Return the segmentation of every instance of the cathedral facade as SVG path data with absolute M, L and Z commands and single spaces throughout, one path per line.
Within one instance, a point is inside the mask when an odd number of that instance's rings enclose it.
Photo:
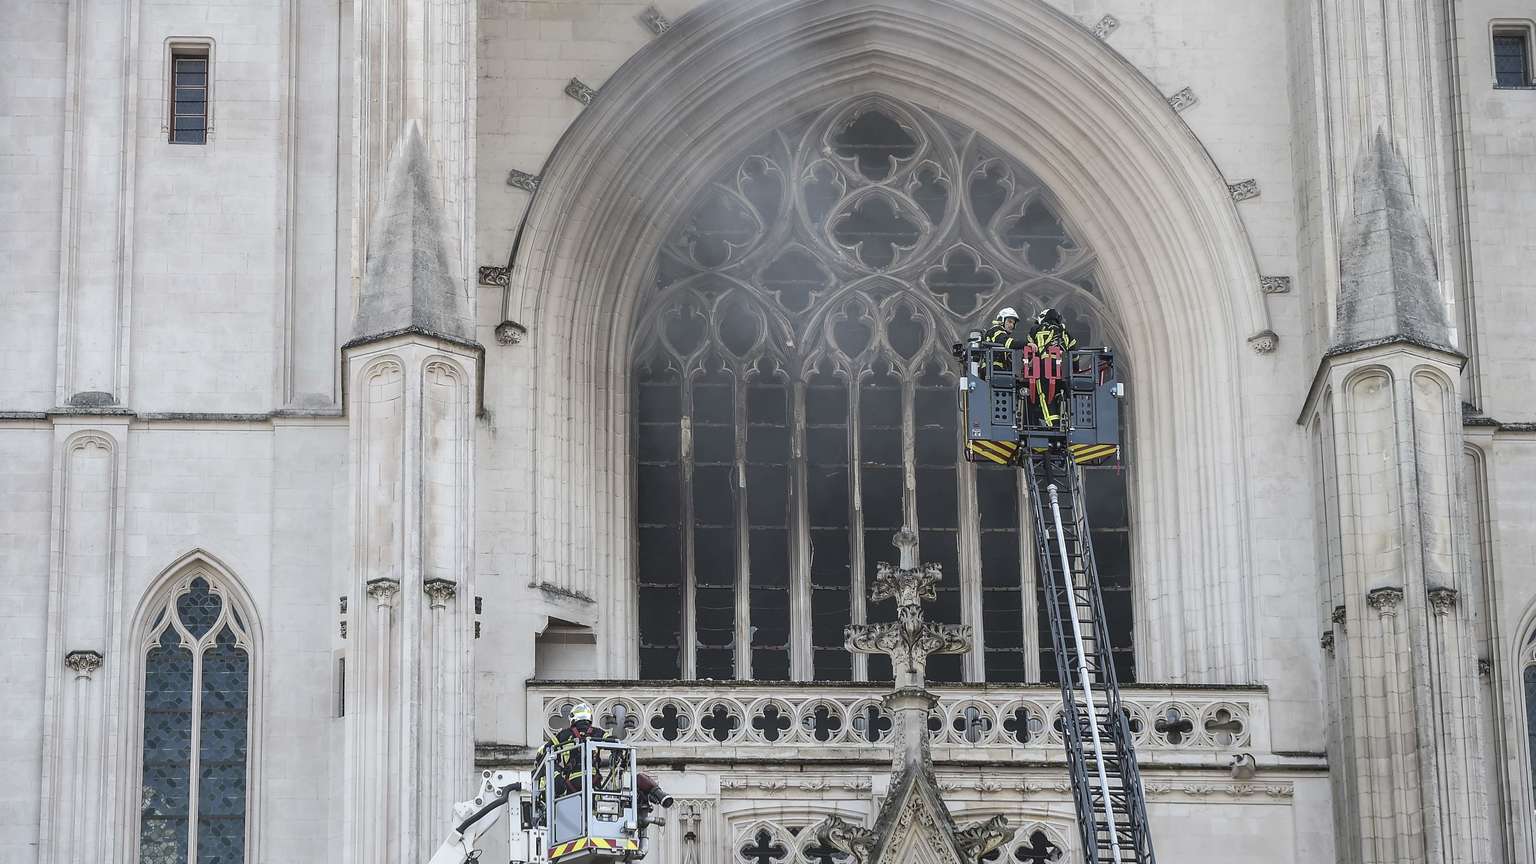
M 696 0 L 220 0 L 11 0 L 0 77 L 0 557 L 7 722 L 0 734 L 0 860 L 24 862 L 425 862 L 483 767 L 521 766 L 580 701 L 629 742 L 678 801 L 649 856 L 661 864 L 857 864 L 813 825 L 869 825 L 893 792 L 890 659 L 847 651 L 846 630 L 896 615 L 870 588 L 899 531 L 941 572 L 929 618 L 971 629 L 970 651 L 928 660 L 930 792 L 964 824 L 1004 817 L 1017 831 L 978 860 L 1006 864 L 1079 860 L 1056 671 L 1037 572 L 1029 490 L 1014 471 L 962 458 L 952 347 L 1003 307 L 1058 310 L 1080 343 L 1113 347 L 1125 382 L 1120 463 L 1083 469 L 1113 655 L 1136 740 L 1154 846 L 1165 861 L 1536 862 L 1536 370 L 1536 232 L 1536 20 L 1504 0 Z M 927 845 L 912 864 L 975 864 Z

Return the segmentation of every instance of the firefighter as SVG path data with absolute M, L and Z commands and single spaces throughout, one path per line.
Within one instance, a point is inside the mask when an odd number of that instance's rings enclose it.
M 1013 335 L 1019 319 L 1017 311 L 1011 307 L 1005 307 L 1000 310 L 983 336 L 983 342 L 1007 348 L 1021 347 L 1022 343 L 1016 345 Z
M 1048 307 L 1041 310 L 1035 318 L 1024 343 L 1033 347 L 1036 354 L 1042 358 L 1048 357 L 1052 348 L 1059 349 L 1060 359 L 1058 370 L 1060 378 L 1038 378 L 1034 384 L 1034 392 L 1030 394 L 1030 414 L 1035 416 L 1044 427 L 1055 427 L 1061 420 L 1065 410 L 1064 399 L 1066 393 L 1065 376 L 1070 374 L 1070 351 L 1077 343 L 1067 330 L 1058 311 Z
M 535 763 L 541 765 L 548 754 L 554 754 L 555 766 L 555 793 L 557 797 L 581 790 L 583 784 L 580 750 L 580 743 L 585 740 L 609 742 L 618 740 L 607 730 L 593 724 L 593 710 L 589 704 L 579 702 L 570 709 L 570 726 L 548 737 L 535 756 Z M 648 802 L 668 809 L 673 801 L 648 774 L 638 773 L 636 777 L 637 787 Z M 543 774 L 538 780 L 542 787 Z M 594 771 L 601 767 L 593 764 Z

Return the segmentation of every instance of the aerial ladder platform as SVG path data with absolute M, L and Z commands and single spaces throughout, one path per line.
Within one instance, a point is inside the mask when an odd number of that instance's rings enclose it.
M 1122 706 L 1088 524 L 1081 465 L 1103 463 L 1119 457 L 1119 403 L 1125 391 L 1116 374 L 1113 351 L 1104 348 L 1004 347 L 983 342 L 979 333 L 974 333 L 955 349 L 963 365 L 960 392 L 968 461 L 1009 466 L 1023 471 L 1032 503 L 1036 557 L 1043 586 L 1062 702 L 1062 729 L 1084 862 L 1092 864 L 1153 864 L 1154 860 L 1129 714 Z

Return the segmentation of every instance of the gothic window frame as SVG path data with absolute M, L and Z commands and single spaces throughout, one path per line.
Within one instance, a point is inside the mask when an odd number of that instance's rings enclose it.
M 641 675 L 650 649 L 675 651 L 677 675 L 688 680 L 704 674 L 697 623 L 729 595 L 735 619 L 711 628 L 704 650 L 734 658 L 711 658 L 710 677 L 757 678 L 752 620 L 755 585 L 750 576 L 750 518 L 709 530 L 735 529 L 734 548 L 710 553 L 711 561 L 739 560 L 734 580 L 714 576 L 705 613 L 700 611 L 693 481 L 700 432 L 736 439 L 734 456 L 721 455 L 707 472 L 751 470 L 750 458 L 742 455 L 750 424 L 741 405 L 754 380 L 778 379 L 788 398 L 791 445 L 809 449 L 811 419 L 802 400 L 821 375 L 845 382 L 849 417 L 863 390 L 850 376 L 870 377 L 875 356 L 900 369 L 902 457 L 900 465 L 903 518 L 878 529 L 891 533 L 923 506 L 910 495 L 915 471 L 913 391 L 922 369 L 937 366 L 935 392 L 957 381 L 947 350 L 1001 306 L 1072 305 L 1093 324 L 1083 341 L 1127 345 L 1109 295 L 1100 285 L 1096 257 L 1046 184 L 1016 158 L 938 113 L 873 93 L 817 109 L 773 128 L 753 145 L 723 158 L 660 243 L 632 333 L 631 434 L 635 443 L 634 552 Z M 815 584 L 811 516 L 795 496 L 814 499 L 803 475 L 811 457 L 796 449 L 790 461 L 788 536 L 788 644 L 789 680 L 818 680 L 818 658 L 841 650 L 841 638 L 824 647 L 814 637 Z M 940 588 L 957 592 L 960 622 L 977 627 L 979 648 L 963 661 L 959 681 L 989 681 L 979 527 L 970 527 L 977 510 L 977 469 L 957 457 L 952 467 L 955 485 L 954 568 Z M 869 421 L 861 421 L 845 442 L 851 516 L 835 529 L 848 533 L 850 622 L 869 620 L 866 586 L 875 561 L 890 559 L 892 550 L 875 544 L 859 501 L 867 496 L 860 442 Z M 878 178 L 861 174 L 868 152 L 840 150 L 839 136 L 866 114 L 885 114 L 907 134 L 910 148 L 873 155 L 888 159 Z M 872 259 L 838 235 L 839 225 L 878 217 L 917 224 L 916 234 L 899 235 Z M 1047 681 L 1055 670 L 1042 663 L 1038 600 L 1020 608 L 1021 671 L 1013 681 Z M 676 506 L 675 532 L 660 545 L 681 558 L 682 575 L 663 584 L 648 583 L 647 532 L 671 531 L 651 515 Z M 719 370 L 737 405 L 732 417 L 701 425 L 691 406 L 694 383 Z M 1015 477 L 1014 516 L 1021 595 L 1037 594 L 1026 492 Z M 648 386 L 677 387 L 680 431 L 651 428 L 641 393 Z M 662 609 L 659 588 L 679 595 L 676 647 L 646 643 L 645 622 Z M 922 343 L 908 354 L 889 343 L 888 325 L 900 313 L 922 328 Z M 734 348 L 725 348 L 725 304 L 748 310 L 755 322 Z M 648 470 L 679 472 L 675 498 L 644 500 Z M 875 331 L 851 353 L 838 343 L 837 327 L 854 319 Z M 769 281 L 770 271 L 796 253 L 813 259 L 803 278 Z M 711 513 L 728 506 L 746 510 L 752 485 L 739 477 L 729 484 L 749 494 L 717 495 Z M 1122 462 L 1127 525 L 1134 525 L 1134 472 Z M 682 441 L 677 451 L 647 462 L 647 448 L 675 433 Z M 1033 230 L 1042 214 L 1053 222 L 1067 244 L 1030 245 L 1057 235 Z M 990 282 L 966 296 L 965 265 L 973 277 L 990 270 Z M 852 658 L 849 680 L 869 679 L 868 657 Z M 751 187 L 767 179 L 779 183 L 777 194 L 760 200 Z M 985 210 L 972 186 L 991 183 Z M 933 286 L 936 273 L 949 274 L 945 289 Z M 693 334 L 679 345 L 671 326 Z M 1126 379 L 1133 377 L 1129 358 L 1121 354 Z M 832 190 L 823 200 L 809 185 Z
M 202 579 L 221 600 L 220 614 L 198 643 L 211 642 L 227 627 L 236 635 L 236 645 L 245 649 L 247 670 L 244 808 L 244 862 L 262 861 L 258 830 L 264 778 L 262 774 L 262 712 L 265 674 L 263 626 L 256 613 L 256 603 L 244 584 L 224 562 L 202 549 L 192 549 L 163 570 L 146 590 L 135 614 L 123 672 L 126 691 L 121 765 L 120 807 L 127 864 L 152 864 L 141 857 L 147 656 L 170 626 L 167 615 L 178 599 L 189 591 L 194 580 Z M 189 789 L 187 864 L 197 861 L 196 836 L 190 829 L 198 821 L 194 791 Z M 201 712 L 201 687 L 193 686 L 192 731 L 197 734 Z M 198 758 L 189 767 L 195 776 Z
M 1536 799 L 1536 628 L 1528 633 L 1518 656 L 1516 687 L 1520 696 L 1521 709 L 1520 720 L 1523 731 L 1525 758 L 1523 785 L 1531 799 Z

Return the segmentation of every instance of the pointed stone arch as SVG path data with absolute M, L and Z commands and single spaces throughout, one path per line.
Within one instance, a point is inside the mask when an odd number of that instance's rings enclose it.
M 204 581 L 223 606 L 209 636 L 229 624 L 248 657 L 244 838 L 245 860 L 260 860 L 260 814 L 262 798 L 261 757 L 264 698 L 264 632 L 255 601 L 243 581 L 220 558 L 201 548 L 193 548 L 180 555 L 151 580 L 135 609 L 128 632 L 119 680 L 125 696 L 120 728 L 125 745 L 119 749 L 118 794 L 120 824 L 127 829 L 119 833 L 123 845 L 116 859 L 134 864 L 140 861 L 140 819 L 145 703 L 144 680 L 146 655 L 152 635 L 165 633 L 171 625 L 166 619 L 166 609 L 197 580 Z
M 1032 168 L 1056 195 L 1082 235 L 1098 252 L 1107 301 L 1124 327 L 1125 350 L 1144 366 L 1135 395 L 1136 512 L 1143 529 L 1133 551 L 1134 569 L 1151 580 L 1137 602 L 1137 650 L 1148 680 L 1246 682 L 1256 675 L 1243 445 L 1242 369 L 1260 375 L 1273 341 L 1251 246 L 1224 180 L 1202 145 L 1145 77 L 1079 23 L 1040 0 L 819 0 L 791 5 L 715 0 L 690 13 L 613 75 L 552 153 L 524 226 L 504 301 L 504 317 L 529 327 L 524 376 L 534 393 L 530 423 L 537 464 L 533 546 L 541 579 L 599 596 L 604 652 L 626 674 L 634 670 L 634 592 L 623 576 L 632 570 L 632 504 L 591 506 L 590 500 L 626 500 L 633 481 L 628 460 L 628 353 L 637 299 L 665 230 L 724 160 L 778 121 L 842 99 L 879 94 L 933 109 L 967 125 Z

